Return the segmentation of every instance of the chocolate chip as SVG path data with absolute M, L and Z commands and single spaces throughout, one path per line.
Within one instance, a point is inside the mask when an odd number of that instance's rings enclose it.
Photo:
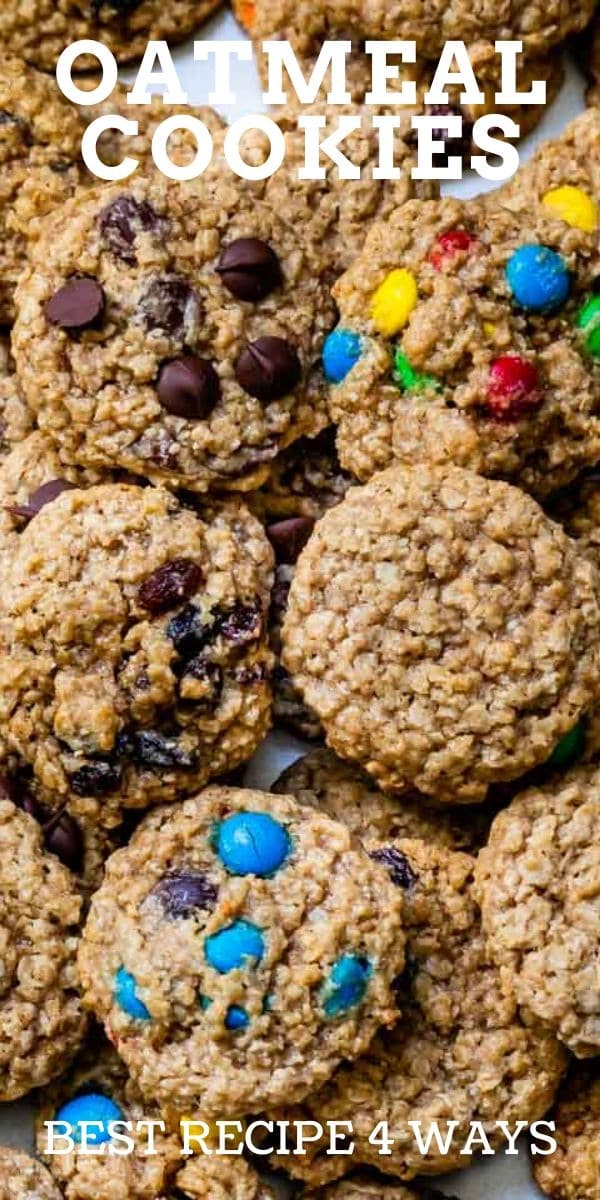
M 29 520 L 33 519 L 45 506 L 65 491 L 73 489 L 76 485 L 65 479 L 57 478 L 42 485 L 30 495 L 29 500 L 21 505 L 7 505 L 7 509 L 16 516 Z
M 8 800 L 21 810 L 34 818 L 39 824 L 43 824 L 46 817 L 45 811 L 33 796 L 27 787 L 22 781 L 3 774 L 0 778 L 0 798 Z
M 82 796 L 94 796 L 106 794 L 116 789 L 121 781 L 121 769 L 117 764 L 104 760 L 95 760 L 87 763 L 70 775 L 70 785 L 75 794 Z
M 188 598 L 197 591 L 203 580 L 201 568 L 192 559 L 181 557 L 167 562 L 152 573 L 138 589 L 137 599 L 140 606 L 154 615 L 166 612 Z
M 193 356 L 185 356 L 167 362 L 161 367 L 158 379 L 157 390 L 162 406 L 171 414 L 193 420 L 203 420 L 208 417 L 219 401 L 221 393 L 219 375 L 208 360 Z
M 223 673 L 219 665 L 208 660 L 203 654 L 199 654 L 188 662 L 185 668 L 184 678 L 191 677 L 196 681 L 197 686 L 193 694 L 188 697 L 194 704 L 199 705 L 216 706 L 221 696 L 223 684 Z
M 395 847 L 391 846 L 375 850 L 370 853 L 370 857 L 375 861 L 385 866 L 394 885 L 403 889 L 407 889 L 414 885 L 418 877 L 412 868 L 406 856 Z
M 265 336 L 249 344 L 238 359 L 236 366 L 236 377 L 239 384 L 248 394 L 264 402 L 269 402 L 281 398 L 293 389 L 301 378 L 301 365 L 296 350 L 285 340 L 279 337 Z
M 44 828 L 44 842 L 47 850 L 56 855 L 63 864 L 74 872 L 80 871 L 82 864 L 84 847 L 82 833 L 77 823 L 68 812 L 62 811 L 47 823 Z
M 266 532 L 279 562 L 288 564 L 295 563 L 301 551 L 306 544 L 313 530 L 315 523 L 313 519 L 306 517 L 293 517 L 268 525 Z
M 267 243 L 257 238 L 239 238 L 232 242 L 224 249 L 216 269 L 228 290 L 238 299 L 254 302 L 261 300 L 281 283 L 281 270 L 277 255 Z
M 137 263 L 137 258 L 134 248 L 136 238 L 143 232 L 151 232 L 162 235 L 166 228 L 166 223 L 146 200 L 138 201 L 126 194 L 118 197 L 100 212 L 98 219 L 101 235 L 109 251 L 121 260 L 130 265 Z
M 443 126 L 433 128 L 432 139 L 444 143 L 444 150 L 434 153 L 432 157 L 433 165 L 437 168 L 447 166 L 450 157 L 457 157 L 464 159 L 470 152 L 472 139 L 473 123 L 465 119 L 460 108 L 449 105 L 426 105 L 426 114 L 430 116 L 462 116 L 462 132 L 460 136 L 454 137 L 449 134 L 447 128 Z
M 232 673 L 235 682 L 242 686 L 251 686 L 265 681 L 268 676 L 268 672 L 265 664 L 259 663 L 255 663 L 250 666 L 235 668 Z
M 139 302 L 139 309 L 142 314 L 145 326 L 149 330 L 161 330 L 173 337 L 182 338 L 197 303 L 193 290 L 185 279 L 175 275 L 153 278 Z
M 142 765 L 154 768 L 169 768 L 190 769 L 195 767 L 197 763 L 197 755 L 183 749 L 176 738 L 166 736 L 156 731 L 150 730 L 142 730 L 130 734 L 131 750 L 133 758 Z
M 218 887 L 202 872 L 190 868 L 179 871 L 174 871 L 159 881 L 152 890 L 150 894 L 158 899 L 169 916 L 187 918 L 197 910 L 212 911 L 218 899 Z
M 105 298 L 103 289 L 97 281 L 91 278 L 74 278 L 61 287 L 45 305 L 45 315 L 49 322 L 65 330 L 81 330 L 93 325 L 103 316 L 105 305 Z
M 220 610 L 217 616 L 216 623 L 217 630 L 225 640 L 239 646 L 258 640 L 262 630 L 263 618 L 262 605 L 258 599 L 248 604 L 238 603 L 225 610 Z
M 170 620 L 166 631 L 178 654 L 185 660 L 189 659 L 196 655 L 205 643 L 212 629 L 212 625 L 203 623 L 200 611 L 196 606 L 189 604 Z

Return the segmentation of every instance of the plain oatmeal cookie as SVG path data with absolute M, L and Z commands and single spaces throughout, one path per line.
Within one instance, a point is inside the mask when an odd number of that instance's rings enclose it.
M 600 991 L 598 987 L 600 961 L 600 771 L 593 767 L 581 767 L 545 786 L 524 790 L 494 822 L 488 844 L 478 859 L 477 889 L 482 909 L 483 924 L 494 960 L 499 964 L 509 987 L 514 989 L 518 999 L 558 1034 L 578 1058 L 592 1057 L 600 1051 Z
M 40 219 L 70 196 L 81 181 L 80 148 L 83 126 L 76 109 L 63 98 L 54 80 L 27 67 L 20 61 L 3 55 L 0 73 L 0 325 L 10 324 L 14 316 L 14 292 L 17 281 L 26 263 L 28 242 L 39 233 Z M 0 13 L 0 44 L 6 49 L 2 34 L 5 4 Z
M 283 629 L 284 665 L 325 727 L 328 743 L 343 757 L 361 764 L 385 791 L 419 791 L 444 804 L 480 802 L 492 784 L 515 779 L 544 762 L 597 694 L 598 621 L 595 568 L 528 495 L 502 482 L 486 480 L 460 468 L 392 467 L 363 487 L 351 489 L 343 502 L 323 517 L 298 560 Z
M 398 1019 L 392 983 L 405 962 L 400 898 L 381 865 L 371 861 L 345 827 L 313 809 L 298 806 L 292 798 L 214 786 L 174 808 L 159 810 L 146 818 L 127 847 L 108 860 L 104 883 L 93 899 L 78 963 L 87 1004 L 99 1018 L 142 1092 L 166 1113 L 244 1116 L 297 1094 L 299 1098 L 328 1079 L 342 1058 L 354 1058 L 366 1048 L 378 1027 Z
M 252 754 L 269 727 L 271 653 L 267 647 L 265 628 L 272 575 L 272 552 L 260 525 L 242 506 L 226 503 L 201 515 L 163 489 L 110 483 L 83 489 L 67 489 L 45 506 L 20 534 L 3 592 L 0 730 L 10 750 L 31 767 L 40 785 L 55 794 L 102 798 L 130 808 L 171 800 L 194 791 L 210 778 L 232 769 Z
M 539 1188 L 553 1200 L 596 1200 L 600 1192 L 600 1075 L 597 1064 L 590 1063 L 573 1067 L 565 1084 L 559 1092 L 556 1106 L 551 1115 L 556 1124 L 557 1152 L 551 1156 L 533 1159 L 533 1173 Z
M 110 49 L 120 62 L 142 57 L 149 40 L 167 40 L 172 44 L 187 37 L 219 7 L 221 0 L 169 0 L 168 5 L 162 0 L 3 0 L 0 16 L 0 43 L 12 53 L 46 70 L 53 71 L 61 52 L 70 44 L 81 39 L 98 40 Z M 78 59 L 78 66 L 97 70 L 98 60 L 91 57 Z
M 75 1053 L 84 1035 L 86 1023 L 79 999 L 76 960 L 81 901 L 71 876 L 55 857 L 44 852 L 40 831 L 35 821 L 2 797 L 0 806 L 0 1101 L 14 1100 L 58 1075 Z
M 566 223 L 542 205 L 515 214 L 504 206 L 444 199 L 438 202 L 409 202 L 369 232 L 362 254 L 334 287 L 341 322 L 325 342 L 323 362 L 331 386 L 330 411 L 338 426 L 338 451 L 343 466 L 363 480 L 394 461 L 454 462 L 487 475 L 513 479 L 522 487 L 544 497 L 600 458 L 600 366 L 597 344 L 597 298 L 593 289 L 600 265 L 596 234 Z
M 324 337 L 333 323 L 333 303 L 309 246 L 303 249 L 292 229 L 238 181 L 218 174 L 205 181 L 173 183 L 155 172 L 124 185 L 86 190 L 65 207 L 56 223 L 50 221 L 19 287 L 19 317 L 13 333 L 13 351 L 26 396 L 43 426 L 74 462 L 97 467 L 122 467 L 136 474 L 201 492 L 215 486 L 249 489 L 261 483 L 278 451 L 304 434 L 315 434 L 328 423 L 324 383 L 319 360 Z
M 300 1106 L 285 1110 L 284 1117 L 321 1121 L 352 1120 L 353 1159 L 326 1155 L 326 1145 L 314 1143 L 305 1158 L 293 1155 L 280 1161 L 284 1168 L 314 1187 L 335 1179 L 347 1170 L 348 1163 L 365 1164 L 408 1182 L 418 1174 L 433 1175 L 468 1165 L 469 1157 L 459 1155 L 473 1122 L 481 1122 L 493 1146 L 504 1140 L 495 1122 L 535 1121 L 544 1114 L 551 1103 L 565 1067 L 566 1055 L 557 1040 L 525 1011 L 518 1011 L 514 994 L 503 988 L 499 971 L 490 963 L 473 894 L 473 858 L 412 839 L 371 844 L 370 854 L 386 867 L 403 900 L 408 970 L 398 982 L 398 1001 L 404 1017 L 392 1030 L 377 1035 L 364 1055 L 354 1063 L 343 1063 L 329 1082 Z M 448 1155 L 441 1154 L 434 1143 L 426 1155 L 420 1153 L 411 1123 L 420 1121 L 423 1128 L 453 1120 L 458 1122 Z M 380 1121 L 388 1121 L 392 1154 L 384 1155 L 368 1137 Z
M 21 1151 L 8 1147 L 0 1147 L 0 1200 L 62 1200 L 62 1196 L 45 1167 Z
M 301 804 L 314 806 L 334 819 L 346 824 L 354 835 L 362 841 L 401 838 L 415 838 L 451 849 L 475 853 L 485 844 L 494 813 L 488 806 L 475 810 L 471 807 L 442 811 L 425 808 L 422 795 L 388 796 L 377 789 L 369 775 L 353 764 L 338 758 L 329 748 L 316 748 L 284 770 L 273 786 L 273 792 L 294 795 Z

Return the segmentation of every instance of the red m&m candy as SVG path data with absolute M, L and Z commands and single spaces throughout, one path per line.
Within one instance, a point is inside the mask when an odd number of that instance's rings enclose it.
M 491 363 L 487 396 L 487 408 L 489 413 L 495 420 L 508 422 L 517 420 L 528 412 L 537 407 L 541 402 L 541 394 L 540 377 L 534 365 L 518 355 L 506 355 L 497 358 Z
M 429 254 L 429 261 L 436 270 L 440 270 L 445 263 L 460 253 L 467 253 L 477 243 L 478 239 L 462 229 L 454 229 L 440 234 L 434 247 Z

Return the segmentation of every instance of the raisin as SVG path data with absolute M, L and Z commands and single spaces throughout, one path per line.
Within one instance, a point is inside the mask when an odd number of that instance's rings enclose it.
M 70 775 L 70 785 L 75 794 L 81 796 L 92 796 L 103 795 L 117 789 L 121 779 L 121 769 L 119 765 L 111 761 L 98 759 L 87 763 Z
M 184 869 L 180 871 L 173 871 L 158 882 L 149 894 L 159 900 L 162 906 L 169 915 L 175 917 L 188 917 L 198 910 L 213 911 L 218 897 L 218 888 L 203 872 L 191 869 Z
M 168 561 L 150 575 L 138 589 L 138 601 L 140 606 L 154 615 L 166 612 L 195 593 L 203 581 L 203 575 L 199 565 L 189 558 L 182 557 Z
M 395 847 L 391 846 L 375 850 L 370 853 L 370 857 L 375 861 L 385 866 L 394 885 L 403 889 L 407 889 L 414 885 L 418 878 L 405 855 Z
M 176 738 L 167 736 L 154 730 L 141 730 L 130 734 L 131 755 L 140 765 L 152 768 L 166 768 L 193 769 L 197 764 L 197 755 L 184 749 Z
M 216 622 L 217 631 L 227 641 L 235 645 L 240 646 L 258 640 L 261 634 L 263 619 L 262 607 L 260 600 L 256 599 L 249 603 L 238 602 L 229 608 L 218 612 Z

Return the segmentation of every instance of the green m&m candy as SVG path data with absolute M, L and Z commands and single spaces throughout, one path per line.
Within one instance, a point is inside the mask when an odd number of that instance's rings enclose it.
M 585 347 L 588 353 L 595 358 L 600 357 L 600 295 L 595 295 L 590 298 L 578 314 L 577 323 L 578 328 L 583 334 Z
M 404 352 L 398 348 L 394 351 L 394 364 L 393 375 L 395 383 L 399 386 L 402 391 L 422 391 L 428 388 L 440 391 L 440 384 L 434 377 L 417 371 L 413 368 Z
M 583 718 L 565 734 L 556 746 L 547 762 L 548 767 L 561 769 L 571 766 L 581 758 L 585 747 L 585 723 Z

